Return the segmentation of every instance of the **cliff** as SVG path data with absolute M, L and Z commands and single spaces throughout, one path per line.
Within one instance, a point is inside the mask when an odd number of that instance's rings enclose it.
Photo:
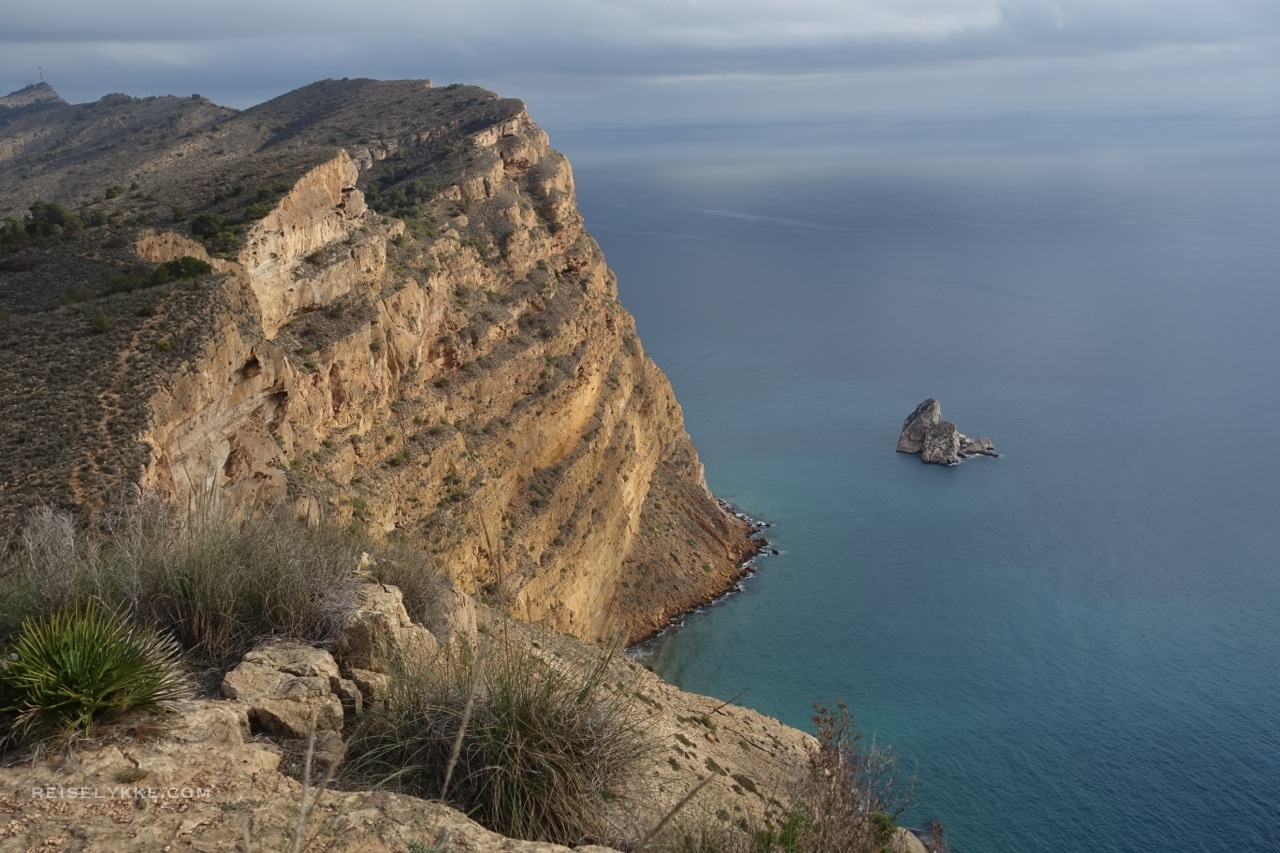
M 572 170 L 518 103 L 472 87 L 432 88 L 428 82 L 324 81 L 238 114 L 200 98 L 105 98 L 91 105 L 66 105 L 51 90 L 0 101 L 0 215 L 9 216 L 0 249 L 0 454 L 0 521 L 10 526 L 39 501 L 94 510 L 118 490 L 152 492 L 184 505 L 224 504 L 246 512 L 286 504 L 304 517 L 335 516 L 419 543 L 464 588 L 523 619 L 592 640 L 639 639 L 731 583 L 752 547 L 746 525 L 721 509 L 708 491 L 670 386 L 640 345 L 632 319 L 617 301 L 616 281 L 575 207 Z M 208 262 L 208 272 L 177 270 L 183 257 Z

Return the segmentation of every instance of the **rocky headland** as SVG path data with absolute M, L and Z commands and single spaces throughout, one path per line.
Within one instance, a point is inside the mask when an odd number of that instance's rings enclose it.
M 616 838 L 635 840 L 696 788 L 692 811 L 731 831 L 788 808 L 784 786 L 810 768 L 814 738 L 754 712 L 679 690 L 602 647 L 640 640 L 732 587 L 763 542 L 755 525 L 714 500 L 666 377 L 644 352 L 609 269 L 575 206 L 572 170 L 519 103 L 470 86 L 433 87 L 426 81 L 327 80 L 240 112 L 201 98 L 107 96 L 92 104 L 67 104 L 45 83 L 0 98 L 0 541 L 18 541 L 33 508 L 64 511 L 99 529 L 116 503 L 158 498 L 183 510 L 245 518 L 284 513 L 316 527 L 337 525 L 412 551 L 449 578 L 442 622 L 427 627 L 410 620 L 398 589 L 357 571 L 362 593 L 336 641 L 321 647 L 281 642 L 252 650 L 207 694 L 155 720 L 126 721 L 60 753 L 0 771 L 0 848 L 77 850 L 232 849 L 553 851 L 564 847 L 497 836 L 443 804 L 385 790 L 319 790 L 307 773 L 342 763 L 353 720 L 380 701 L 402 662 L 498 636 L 555 667 L 594 673 L 637 713 L 659 751 L 616 807 Z M 923 851 L 913 836 L 898 830 L 893 849 Z M 93 796 L 123 787 L 178 795 Z
M 733 585 L 757 547 L 748 524 L 722 509 L 710 493 L 667 378 L 643 351 L 631 317 L 618 302 L 615 278 L 575 207 L 572 170 L 519 103 L 471 86 L 432 87 L 428 81 L 327 80 L 238 113 L 201 98 L 107 96 L 92 104 L 68 105 L 45 83 L 0 99 L 0 217 L 8 217 L 0 274 L 0 523 L 16 525 L 27 508 L 43 503 L 96 513 L 110 494 L 142 490 L 183 506 L 204 503 L 251 512 L 284 505 L 304 517 L 350 520 L 382 535 L 414 538 L 467 590 L 526 620 L 591 640 L 639 640 Z M 210 265 L 206 276 L 159 283 L 155 270 L 186 257 Z
M 940 402 L 933 398 L 927 398 L 905 419 L 896 448 L 897 452 L 918 454 L 923 462 L 947 465 L 954 465 L 964 458 L 977 455 L 998 456 L 990 439 L 985 437 L 973 439 L 959 431 L 954 423 L 942 419 Z

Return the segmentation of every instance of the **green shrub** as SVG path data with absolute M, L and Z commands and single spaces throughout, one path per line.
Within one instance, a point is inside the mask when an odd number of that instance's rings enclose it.
M 229 225 L 227 217 L 215 212 L 205 212 L 198 215 L 191 221 L 190 228 L 192 234 L 198 237 L 207 239 L 213 237 Z
M 166 262 L 159 267 L 166 270 L 171 277 L 176 279 L 197 277 L 212 272 L 212 265 L 208 262 L 189 255 L 185 255 L 177 259 Z
M 66 307 L 78 303 L 87 301 L 93 297 L 93 292 L 82 285 L 74 285 L 66 291 L 58 298 L 58 306 Z
M 76 230 L 82 226 L 81 221 L 61 204 L 39 200 L 31 205 L 28 213 L 23 219 L 7 218 L 0 228 L 0 254 L 18 250 L 30 244 L 58 237 Z
M 0 668 L 0 711 L 12 717 L 10 735 L 17 741 L 87 730 L 95 720 L 110 712 L 160 710 L 190 694 L 190 685 L 183 671 L 180 648 L 175 641 L 89 600 L 81 605 L 24 621 L 19 638 Z
M 159 265 L 146 276 L 124 274 L 113 276 L 107 280 L 106 293 L 119 293 L 166 284 L 174 280 L 198 277 L 212 272 L 212 265 L 207 262 L 191 256 L 185 256 Z
M 572 675 L 508 641 L 484 639 L 475 653 L 465 648 L 441 654 L 430 668 L 407 669 L 394 677 L 385 702 L 361 716 L 350 742 L 350 771 L 367 783 L 380 782 L 417 796 L 442 799 L 493 830 L 512 837 L 572 845 L 607 840 L 606 811 L 625 785 L 646 771 L 653 744 L 623 692 L 611 693 L 603 683 L 608 660 Z

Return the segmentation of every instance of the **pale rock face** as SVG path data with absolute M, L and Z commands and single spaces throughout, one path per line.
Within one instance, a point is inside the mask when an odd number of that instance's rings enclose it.
M 359 286 L 369 287 L 382 278 L 386 268 L 386 237 L 395 233 L 357 240 L 345 256 L 333 259 L 317 275 L 303 269 L 307 256 L 325 247 L 352 237 L 355 229 L 378 219 L 368 217 L 363 195 L 354 188 L 360 169 L 344 150 L 336 158 L 310 171 L 282 198 L 276 208 L 253 227 L 237 260 L 249 276 L 250 286 L 258 302 L 263 332 L 272 340 L 282 325 L 300 312 L 329 304 Z
M 63 103 L 62 99 L 50 85 L 42 81 L 41 83 L 34 84 L 0 98 L 0 108 L 18 109 L 41 103 Z
M 929 426 L 925 433 L 923 444 L 920 453 L 922 461 L 947 465 L 956 463 L 959 459 L 960 435 L 954 423 L 943 420 Z
M 141 438 L 154 449 L 141 485 L 183 504 L 203 500 L 248 509 L 287 504 L 306 516 L 357 514 L 374 530 L 419 530 L 426 522 L 435 556 L 465 593 L 495 590 L 518 616 L 590 639 L 638 639 L 661 628 L 669 617 L 711 598 L 731 583 L 751 548 L 746 525 L 721 510 L 707 490 L 670 385 L 639 345 L 632 318 L 617 304 L 615 279 L 575 210 L 571 169 L 524 112 L 471 138 L 473 168 L 439 194 L 485 214 L 494 231 L 465 239 L 452 227 L 427 242 L 417 266 L 428 274 L 406 274 L 388 291 L 388 245 L 404 233 L 403 223 L 367 211 L 356 184 L 360 167 L 345 151 L 307 173 L 249 235 L 248 244 L 228 270 L 223 305 L 201 353 L 151 398 L 151 424 Z M 306 356 L 274 340 L 343 302 L 372 300 L 373 317 Z M 204 252 L 178 235 L 148 235 L 145 252 L 157 260 Z M 483 325 L 458 313 L 458 293 L 491 293 Z M 504 298 L 516 281 L 541 275 L 542 292 Z M 447 427 L 422 450 L 428 426 Z M 483 258 L 474 246 L 486 238 L 494 242 Z M 530 502 L 530 483 L 544 490 Z
M 437 638 L 446 643 L 470 642 L 475 638 L 477 631 L 477 616 L 474 598 L 455 587 L 451 587 L 445 594 L 446 598 L 438 624 L 433 624 L 430 629 Z
M 918 453 L 923 449 L 927 432 L 929 427 L 938 424 L 941 419 L 941 407 L 939 401 L 933 398 L 927 398 L 905 419 L 897 447 L 897 452 Z
M 407 81 L 382 84 L 332 81 L 271 110 L 298 111 L 263 121 L 196 101 L 172 99 L 102 106 L 101 139 L 135 112 L 154 108 L 177 136 L 155 152 L 92 148 L 123 186 L 139 185 L 113 201 L 122 210 L 148 206 L 147 195 L 247 215 L 250 209 L 202 195 L 229 180 L 291 182 L 291 187 L 260 220 L 239 219 L 245 245 L 233 258 L 210 258 L 181 217 L 154 216 L 171 230 L 128 231 L 136 257 L 155 264 L 189 255 L 210 261 L 217 274 L 148 291 L 150 313 L 129 316 L 130 333 L 92 338 L 94 363 L 66 443 L 45 440 L 64 426 L 48 404 L 32 425 L 4 418 L 5 447 L 27 434 L 43 441 L 55 465 L 0 479 L 0 519 L 9 521 L 41 499 L 99 511 L 110 494 L 143 491 L 185 508 L 227 509 L 234 515 L 288 507 L 312 524 L 323 518 L 420 543 L 426 560 L 446 570 L 463 593 L 485 597 L 511 614 L 595 641 L 638 640 L 661 629 L 670 617 L 716 597 L 741 576 L 743 559 L 754 552 L 749 525 L 721 509 L 709 493 L 669 383 L 640 345 L 632 318 L 618 302 L 616 279 L 575 207 L 573 170 L 519 104 L 476 93 L 456 100 Z M 23 180 L 0 203 L 12 205 L 62 184 L 101 193 L 77 168 Z M 366 207 L 365 189 L 384 210 L 412 211 L 408 222 Z M 127 253 L 127 245 L 86 244 L 75 251 Z M 310 138 L 299 114 L 332 126 Z M 389 204 L 393 193 L 412 190 L 411 207 Z M 461 622 L 441 634 L 471 631 L 463 610 Z M 185 134 L 183 121 L 209 132 Z
M 412 623 L 403 604 L 403 596 L 398 588 L 369 582 L 361 588 L 361 605 L 349 616 L 341 634 L 338 646 L 338 656 L 346 668 L 385 673 L 397 660 L 424 661 L 437 650 L 438 642 L 424 627 Z

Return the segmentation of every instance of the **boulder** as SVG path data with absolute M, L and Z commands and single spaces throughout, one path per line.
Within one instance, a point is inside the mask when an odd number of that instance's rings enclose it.
M 240 664 L 225 675 L 220 688 L 223 696 L 247 704 L 248 719 L 253 730 L 281 737 L 295 739 L 308 738 L 312 731 L 341 733 L 344 717 L 344 697 L 352 711 L 359 711 L 361 695 L 354 683 L 341 677 L 335 661 L 327 651 L 295 643 L 274 642 L 248 653 Z
M 986 437 L 980 437 L 976 439 L 971 439 L 961 433 L 959 437 L 961 444 L 959 451 L 960 457 L 966 457 L 976 455 L 985 455 L 993 457 L 998 457 L 999 455 L 994 448 L 991 440 Z
M 421 660 L 435 652 L 439 645 L 434 636 L 425 628 L 412 622 L 405 609 L 401 592 L 398 588 L 371 581 L 363 584 L 359 590 L 360 606 L 349 615 L 339 638 L 337 655 L 346 671 L 364 670 L 384 674 L 400 660 Z
M 327 731 L 317 734 L 312 755 L 313 767 L 317 769 L 322 773 L 327 773 L 337 768 L 344 760 L 346 756 L 346 744 L 341 735 L 333 731 Z
M 466 642 L 474 642 L 477 631 L 477 622 L 474 598 L 452 584 L 442 597 L 443 601 L 436 622 L 432 624 L 432 633 L 443 642 L 449 643 Z

